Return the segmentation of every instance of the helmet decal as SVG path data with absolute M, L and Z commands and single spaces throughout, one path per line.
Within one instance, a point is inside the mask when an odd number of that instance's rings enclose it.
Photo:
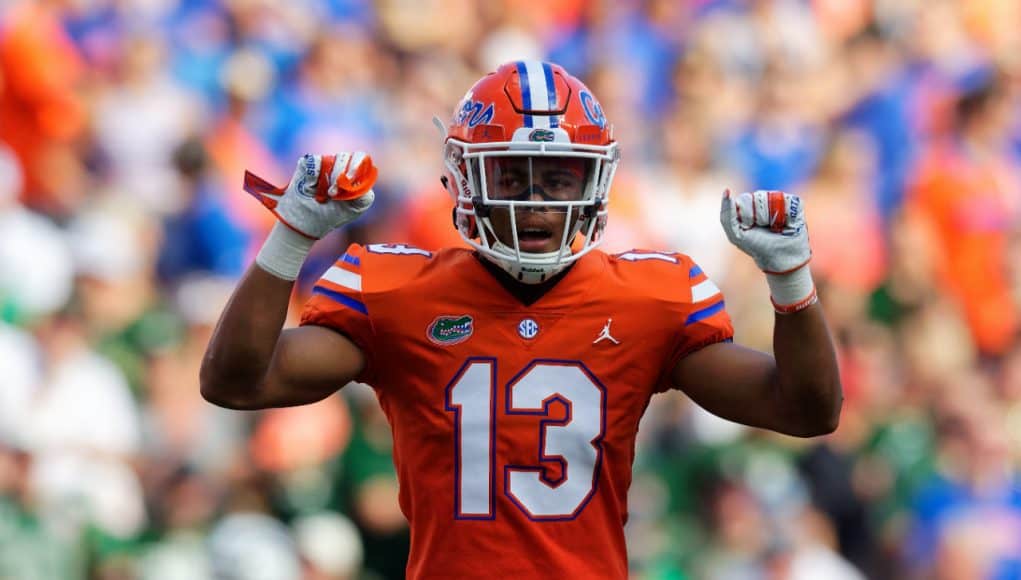
M 535 129 L 530 132 L 528 138 L 529 141 L 538 142 L 553 142 L 555 139 L 555 135 L 551 130 L 541 129 Z
M 586 91 L 581 91 L 579 95 L 582 107 L 587 118 L 595 125 L 602 128 L 606 125 L 606 118 L 601 107 L 590 92 Z
M 455 123 L 460 124 L 466 123 L 470 127 L 474 127 L 484 123 L 491 121 L 494 115 L 494 103 L 490 102 L 487 107 L 483 102 L 465 99 L 455 119 Z

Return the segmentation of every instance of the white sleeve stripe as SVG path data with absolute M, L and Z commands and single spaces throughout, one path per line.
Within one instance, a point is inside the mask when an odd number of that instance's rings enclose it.
M 700 302 L 720 293 L 719 289 L 711 280 L 707 279 L 692 287 L 692 302 Z
M 341 286 L 357 291 L 361 291 L 362 287 L 361 280 L 361 276 L 344 269 L 335 266 L 332 267 L 323 274 L 322 279 L 326 280 Z

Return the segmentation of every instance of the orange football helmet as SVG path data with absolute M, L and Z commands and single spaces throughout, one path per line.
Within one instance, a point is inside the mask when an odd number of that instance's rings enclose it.
M 538 283 L 548 279 L 601 243 L 606 222 L 609 191 L 619 159 L 617 144 L 600 105 L 588 88 L 558 65 L 536 61 L 507 62 L 475 83 L 455 109 L 445 137 L 443 182 L 455 200 L 454 223 L 463 240 L 523 283 Z M 516 220 L 517 210 L 563 212 L 566 226 L 558 250 L 550 252 L 523 252 Z M 558 196 L 553 187 L 534 186 L 533 163 L 536 168 L 554 166 L 567 173 L 575 192 Z M 497 238 L 490 217 L 495 207 L 510 213 L 512 245 Z M 526 167 L 527 175 L 519 179 L 507 177 L 509 164 Z M 518 193 L 506 194 L 497 183 L 524 188 Z M 584 241 L 571 249 L 578 235 Z

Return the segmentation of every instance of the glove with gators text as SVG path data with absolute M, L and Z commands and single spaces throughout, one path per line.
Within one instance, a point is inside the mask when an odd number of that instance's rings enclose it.
M 766 273 L 774 306 L 779 313 L 797 312 L 818 301 L 808 265 L 811 253 L 802 204 L 798 196 L 776 191 L 758 191 L 731 196 L 729 190 L 724 193 L 721 210 L 721 222 L 728 239 L 745 253 L 752 257 L 760 269 Z
M 374 193 L 371 188 L 379 172 L 366 153 L 357 152 L 323 156 L 307 154 L 300 158 L 287 188 L 277 188 L 250 172 L 246 172 L 244 190 L 256 198 L 278 218 L 279 222 L 273 229 L 256 258 L 256 263 L 265 270 L 283 279 L 294 280 L 313 243 L 335 229 L 353 221 L 370 208 L 374 200 Z

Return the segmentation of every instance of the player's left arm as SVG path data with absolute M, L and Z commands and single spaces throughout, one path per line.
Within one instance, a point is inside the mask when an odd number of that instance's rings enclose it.
M 766 273 L 776 314 L 773 340 L 774 356 L 731 343 L 712 344 L 683 357 L 672 371 L 671 379 L 697 403 L 713 413 L 730 420 L 791 435 L 806 437 L 830 433 L 837 428 L 843 396 L 834 348 L 809 270 L 810 248 L 800 200 L 795 196 L 779 192 L 759 191 L 732 197 L 728 191 L 724 196 L 721 221 L 730 241 L 755 259 L 758 266 Z

